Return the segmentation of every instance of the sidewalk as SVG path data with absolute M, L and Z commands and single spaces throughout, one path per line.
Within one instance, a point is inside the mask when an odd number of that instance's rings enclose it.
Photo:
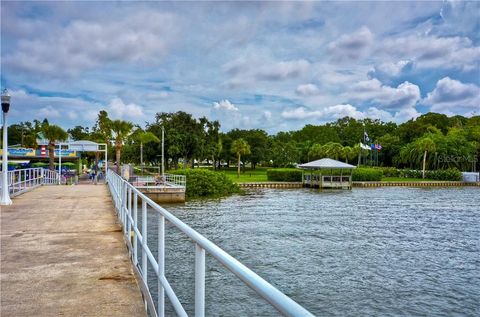
M 112 203 L 106 185 L 83 185 L 81 186 L 43 186 L 14 198 L 12 206 L 1 206 L 0 213 L 1 228 L 0 313 L 1 317 L 14 316 L 145 316 L 145 310 L 140 291 L 135 279 L 120 229 L 117 224 Z

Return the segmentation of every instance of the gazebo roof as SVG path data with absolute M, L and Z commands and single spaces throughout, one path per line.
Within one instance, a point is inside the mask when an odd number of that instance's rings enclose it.
M 319 160 L 318 160 L 299 165 L 298 167 L 304 169 L 353 169 L 357 167 L 353 165 L 352 165 L 339 161 L 328 158 L 324 158 Z
M 91 152 L 102 152 L 105 150 L 101 150 L 99 146 L 106 146 L 106 144 L 102 143 L 98 143 L 88 140 L 75 140 L 77 141 L 67 140 L 69 141 L 61 142 L 56 143 L 56 144 L 60 144 L 60 143 L 64 146 L 68 146 L 69 151 L 70 150 L 80 151 Z M 38 145 L 48 145 L 49 141 L 45 139 L 38 139 L 37 142 Z

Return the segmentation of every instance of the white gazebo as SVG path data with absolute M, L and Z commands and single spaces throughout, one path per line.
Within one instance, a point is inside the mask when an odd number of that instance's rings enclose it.
M 329 188 L 352 189 L 352 172 L 356 167 L 356 166 L 328 158 L 324 158 L 319 160 L 313 161 L 297 166 L 305 171 L 302 176 L 303 185 L 307 187 L 318 188 Z

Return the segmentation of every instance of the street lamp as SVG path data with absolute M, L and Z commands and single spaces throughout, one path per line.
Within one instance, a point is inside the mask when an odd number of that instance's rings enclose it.
M 1 102 L 3 117 L 3 142 L 2 165 L 2 189 L 0 201 L 0 205 L 11 205 L 12 202 L 9 196 L 8 179 L 8 143 L 7 132 L 8 134 L 7 127 L 7 114 L 9 110 L 10 106 L 10 101 L 11 97 L 7 90 L 8 89 L 4 89 L 1 95 Z

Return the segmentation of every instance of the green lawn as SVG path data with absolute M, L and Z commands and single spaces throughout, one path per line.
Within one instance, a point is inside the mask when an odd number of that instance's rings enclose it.
M 257 167 L 255 170 L 247 168 L 245 171 L 241 171 L 239 179 L 237 176 L 237 170 L 232 168 L 224 169 L 219 170 L 219 172 L 225 172 L 227 176 L 228 177 L 234 182 L 238 183 L 253 182 L 264 182 L 268 181 L 267 178 L 266 172 L 267 168 L 261 168 Z
M 414 178 L 410 178 L 392 177 L 384 177 L 383 176 L 382 181 L 387 182 L 412 182 L 429 181 L 433 181 L 430 179 Z

